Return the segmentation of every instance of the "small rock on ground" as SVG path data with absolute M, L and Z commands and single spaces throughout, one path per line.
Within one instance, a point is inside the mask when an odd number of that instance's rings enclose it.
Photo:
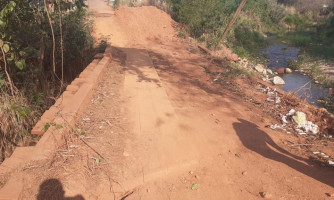
M 260 73 L 261 73 L 265 70 L 264 69 L 263 65 L 259 64 L 255 66 L 255 70 Z
M 267 199 L 272 197 L 273 196 L 269 193 L 265 192 L 260 192 L 260 196 L 263 198 L 266 198 Z

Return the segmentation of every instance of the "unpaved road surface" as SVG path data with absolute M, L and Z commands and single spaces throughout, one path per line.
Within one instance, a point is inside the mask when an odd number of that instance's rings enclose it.
M 175 24 L 167 14 L 153 7 L 125 8 L 113 11 L 101 0 L 88 0 L 89 6 L 94 13 L 95 36 L 103 35 L 109 37 L 113 48 L 113 61 L 101 81 L 97 90 L 87 108 L 77 119 L 77 129 L 83 130 L 85 144 L 75 136 L 69 138 L 67 146 L 71 151 L 60 151 L 46 163 L 37 163 L 27 170 L 24 199 L 57 199 L 55 195 L 70 197 L 77 199 L 183 199 L 275 199 L 329 199 L 326 193 L 334 194 L 334 173 L 332 169 L 310 163 L 307 158 L 285 148 L 282 139 L 289 136 L 264 128 L 262 112 L 244 102 L 236 95 L 213 83 L 210 77 L 203 70 L 202 66 L 213 65 L 205 57 L 192 49 L 191 44 L 181 41 L 173 28 Z

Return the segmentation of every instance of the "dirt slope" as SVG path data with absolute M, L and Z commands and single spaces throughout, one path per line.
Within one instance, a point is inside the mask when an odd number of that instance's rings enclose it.
M 106 36 L 110 35 L 110 41 L 113 45 L 118 46 L 127 46 L 150 45 L 148 44 L 157 45 L 156 41 L 170 41 L 174 38 L 176 33 L 173 27 L 175 23 L 168 14 L 160 10 L 155 7 L 143 7 L 133 8 L 123 7 L 113 12 L 112 18 L 100 19 L 96 21 L 96 32 L 101 33 Z
M 246 103 L 240 98 L 217 84 L 213 84 L 211 76 L 205 73 L 201 66 L 215 67 L 216 66 L 189 44 L 177 38 L 173 26 L 174 22 L 167 14 L 154 7 L 124 8 L 111 12 L 102 0 L 88 0 L 95 12 L 95 34 L 110 35 L 110 40 L 113 45 L 113 62 L 101 81 L 99 87 L 85 112 L 78 116 L 76 129 L 85 130 L 84 139 L 88 145 L 84 144 L 75 134 L 69 136 L 66 147 L 60 147 L 54 157 L 42 163 L 35 163 L 23 170 L 25 177 L 25 190 L 23 194 L 24 199 L 34 199 L 39 195 L 45 195 L 43 199 L 51 199 L 53 194 L 69 196 L 81 195 L 76 199 L 239 199 L 258 199 L 264 197 L 270 199 L 327 199 L 326 193 L 334 194 L 334 174 L 333 170 L 310 162 L 296 150 L 287 149 L 282 142 L 290 136 L 264 128 L 267 117 L 262 115 L 261 110 Z M 43 191 L 45 185 L 52 188 L 59 188 L 53 193 Z

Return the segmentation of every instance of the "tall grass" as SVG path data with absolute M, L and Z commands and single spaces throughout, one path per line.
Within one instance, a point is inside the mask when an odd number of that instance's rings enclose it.
M 10 155 L 16 146 L 23 145 L 31 140 L 32 136 L 29 136 L 29 132 L 32 126 L 34 125 L 41 113 L 41 110 L 37 109 L 29 103 L 28 99 L 22 94 L 19 90 L 15 89 L 15 97 L 11 96 L 9 89 L 8 83 L 6 81 L 2 81 L 0 88 L 0 150 L 1 148 L 0 160 L 3 160 Z M 28 135 L 30 139 L 26 139 Z M 25 138 L 25 140 L 22 139 Z

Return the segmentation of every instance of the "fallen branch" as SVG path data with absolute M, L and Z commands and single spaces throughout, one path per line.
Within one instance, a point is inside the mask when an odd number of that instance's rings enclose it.
M 80 138 L 81 141 L 91 149 L 98 155 L 103 159 L 106 160 L 99 152 L 92 147 L 85 141 L 84 140 L 83 138 Z
M 128 197 L 134 193 L 134 189 L 133 191 L 129 191 L 124 194 L 121 199 L 122 200 L 124 200 Z
M 197 45 L 199 49 L 203 51 L 205 53 L 209 55 L 211 55 L 210 51 L 208 49 L 201 45 Z
M 7 66 L 6 57 L 3 47 L 1 45 L 0 49 L 1 48 L 4 64 L 4 68 L 8 81 L 10 86 L 11 92 L 12 97 L 15 99 L 14 93 L 14 89 L 12 81 L 9 74 L 7 70 Z

